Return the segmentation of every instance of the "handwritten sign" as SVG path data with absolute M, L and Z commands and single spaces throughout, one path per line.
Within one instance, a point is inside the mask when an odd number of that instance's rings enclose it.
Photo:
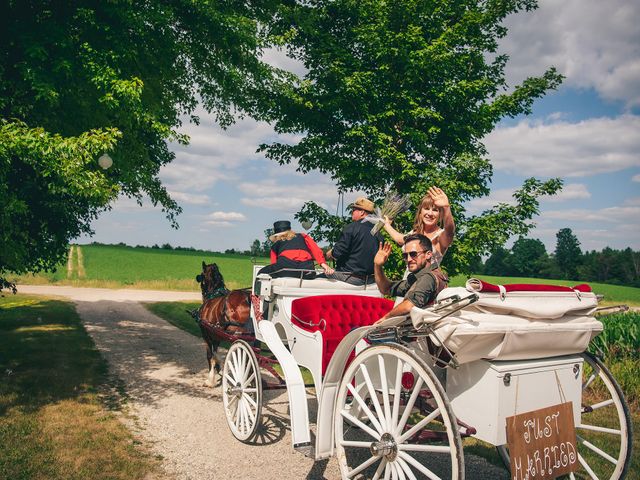
M 506 429 L 511 465 L 511 480 L 541 480 L 552 479 L 578 469 L 578 463 L 572 401 L 553 406 L 516 415 L 506 419 L 507 423 Z

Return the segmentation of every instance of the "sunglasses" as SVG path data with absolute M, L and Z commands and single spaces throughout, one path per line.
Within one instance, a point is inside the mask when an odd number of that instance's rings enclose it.
M 411 258 L 412 259 L 416 259 L 418 256 L 419 255 L 426 252 L 427 251 L 413 251 L 409 252 L 404 252 L 402 253 L 402 257 L 406 262 L 410 256 Z

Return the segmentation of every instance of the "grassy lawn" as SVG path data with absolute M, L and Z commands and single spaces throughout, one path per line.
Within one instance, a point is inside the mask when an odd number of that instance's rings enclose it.
M 0 298 L 0 421 L 0 478 L 13 480 L 30 479 L 104 479 L 115 480 L 143 479 L 148 480 L 162 478 L 158 459 L 151 456 L 118 419 L 119 402 L 107 387 L 107 367 L 82 325 L 71 303 L 37 297 L 16 295 Z

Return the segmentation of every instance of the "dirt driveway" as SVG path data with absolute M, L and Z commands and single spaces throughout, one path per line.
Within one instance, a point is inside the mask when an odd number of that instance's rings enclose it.
M 166 473 L 178 479 L 202 480 L 257 479 L 263 480 L 340 479 L 338 467 L 334 459 L 315 462 L 292 449 L 286 393 L 274 394 L 266 391 L 263 412 L 266 430 L 259 445 L 247 445 L 235 440 L 227 427 L 223 411 L 220 388 L 213 389 L 203 386 L 206 373 L 206 357 L 202 340 L 174 327 L 145 309 L 141 302 L 190 300 L 200 300 L 200 295 L 195 293 L 38 286 L 19 286 L 19 293 L 62 296 L 75 301 L 79 315 L 100 351 L 109 363 L 111 373 L 121 381 L 127 396 L 127 408 L 135 420 L 129 424 L 136 434 L 150 442 L 153 450 L 163 457 Z M 482 458 L 465 455 L 467 479 L 507 479 L 507 472 L 489 464 Z M 315 400 L 310 400 L 310 416 L 313 423 Z

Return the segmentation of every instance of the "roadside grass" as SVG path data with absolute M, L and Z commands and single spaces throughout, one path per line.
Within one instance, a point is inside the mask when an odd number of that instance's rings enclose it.
M 113 389 L 108 387 L 107 366 L 84 329 L 71 303 L 32 296 L 14 295 L 0 298 L 0 434 L 0 477 L 13 480 L 32 479 L 107 479 L 111 480 L 140 479 L 147 480 L 165 478 L 161 472 L 159 459 L 154 457 L 135 439 L 118 418 L 122 400 L 113 401 Z

